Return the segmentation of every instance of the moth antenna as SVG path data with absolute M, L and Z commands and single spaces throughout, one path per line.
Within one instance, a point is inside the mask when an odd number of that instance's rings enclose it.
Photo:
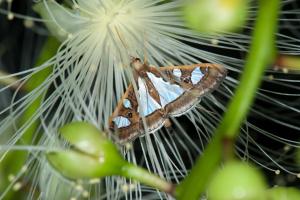
M 144 57 L 144 63 L 148 65 L 147 52 L 146 48 L 147 40 L 147 35 L 144 29 L 143 33 L 144 37 L 143 47 Z
M 108 9 L 104 2 L 103 1 L 99 1 L 100 5 L 101 3 L 104 9 L 104 12 L 107 13 Z
M 128 48 L 128 46 L 124 40 L 123 39 L 118 29 L 117 28 L 116 26 L 115 29 L 115 30 L 121 42 L 126 49 Z
M 124 47 L 126 49 L 127 57 L 127 58 L 131 58 L 129 59 L 131 60 L 133 56 L 129 53 L 128 48 L 129 50 L 129 47 L 126 43 L 122 36 L 117 27 L 114 27 L 115 32 L 121 43 Z M 125 64 L 125 68 L 127 65 L 128 64 Z M 112 30 L 111 32 L 113 32 Z

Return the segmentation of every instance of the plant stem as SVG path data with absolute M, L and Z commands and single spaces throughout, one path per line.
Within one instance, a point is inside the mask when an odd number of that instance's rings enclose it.
M 158 176 L 154 174 L 152 174 L 148 171 L 142 168 L 137 166 L 130 163 L 126 163 L 122 168 L 122 172 L 124 172 L 120 175 L 127 177 L 127 178 L 131 178 L 140 182 L 144 184 L 155 188 L 167 193 L 171 195 L 174 195 L 174 188 L 175 188 L 173 184 L 166 181 Z
M 16 151 L 12 152 L 9 152 L 4 159 L 0 164 L 1 173 L 5 176 L 1 186 L 0 190 L 3 191 L 10 183 L 8 180 L 7 176 L 14 175 L 18 174 L 25 163 L 28 155 L 28 153 L 24 151 Z M 37 66 L 41 64 L 50 58 L 56 53 L 58 45 L 59 45 L 58 41 L 54 38 L 49 37 L 46 42 L 36 63 Z M 52 71 L 52 67 L 49 67 L 33 75 L 26 83 L 24 87 L 27 92 L 31 91 L 40 85 L 49 75 Z M 30 119 L 31 119 L 34 114 L 41 104 L 43 99 L 43 94 L 34 100 L 28 107 L 23 114 L 19 120 L 19 127 L 26 123 Z M 25 130 L 21 138 L 17 142 L 17 144 L 26 145 L 31 144 L 33 136 L 36 130 L 39 125 L 39 121 L 37 120 L 32 122 L 30 126 Z M 16 199 L 15 192 L 10 190 L 5 196 L 5 199 L 9 200 L 10 199 Z
M 270 64 L 274 58 L 275 48 L 275 37 L 277 29 L 277 17 L 278 17 L 280 1 L 278 0 L 272 0 L 268 1 L 264 0 L 259 0 L 259 10 L 253 34 L 252 42 L 240 83 L 236 90 L 235 94 L 231 101 L 223 119 L 215 132 L 212 140 L 208 145 L 203 154 L 196 162 L 190 173 L 186 178 L 176 189 L 176 196 L 178 200 L 196 200 L 205 190 L 205 188 L 211 176 L 217 168 L 222 158 L 222 148 L 224 140 L 232 140 L 232 146 L 239 133 L 240 125 L 244 120 L 255 97 L 256 90 L 259 86 L 266 67 Z

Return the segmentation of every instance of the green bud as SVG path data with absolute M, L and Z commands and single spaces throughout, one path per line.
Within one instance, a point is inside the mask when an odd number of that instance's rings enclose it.
M 82 178 L 96 178 L 106 176 L 114 175 L 118 175 L 122 173 L 122 167 L 126 162 L 121 156 L 114 144 L 110 140 L 106 138 L 105 134 L 92 125 L 84 122 L 73 122 L 61 128 L 61 132 L 63 137 L 71 144 L 73 149 L 66 151 L 61 151 L 51 152 L 46 155 L 51 164 L 66 177 L 75 179 Z
M 47 159 L 49 160 L 53 167 L 57 169 L 60 173 L 66 177 L 73 179 L 96 178 L 113 175 L 115 174 L 119 174 L 120 170 L 121 163 L 110 163 L 109 160 L 99 157 L 93 157 L 82 153 L 77 151 L 61 151 L 57 152 L 52 152 L 47 154 Z
M 221 32 L 234 31 L 242 26 L 245 22 L 247 18 L 247 10 L 249 6 L 249 0 L 191 0 L 184 6 L 184 16 L 186 20 L 188 26 L 194 29 L 204 33 L 212 34 L 217 32 Z
M 227 163 L 226 163 L 222 169 L 216 172 L 208 186 L 208 199 L 211 200 L 261 200 L 265 199 L 264 197 L 266 186 L 265 181 L 260 172 L 253 167 L 243 162 L 232 161 Z
M 115 146 L 111 141 L 107 139 L 105 133 L 104 133 L 99 130 L 94 126 L 88 123 L 84 122 L 74 122 L 64 126 L 60 129 L 61 135 L 72 145 L 77 149 L 88 154 L 90 154 L 96 156 L 101 156 L 105 151 L 109 151 L 115 154 L 119 154 Z
M 294 188 L 279 187 L 275 187 L 267 191 L 268 196 L 268 200 L 299 200 L 300 198 L 300 191 L 298 189 Z

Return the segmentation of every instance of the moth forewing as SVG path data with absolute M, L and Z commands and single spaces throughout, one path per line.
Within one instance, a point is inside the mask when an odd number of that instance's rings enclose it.
M 112 130 L 122 132 L 130 127 L 130 131 L 134 131 L 134 126 L 136 130 L 139 130 L 139 127 L 137 127 L 137 123 L 135 122 L 139 120 L 139 114 L 137 113 L 137 109 L 138 105 L 136 101 L 132 84 L 130 84 L 126 91 L 123 95 L 121 99 L 118 103 L 116 108 L 111 116 L 109 120 L 109 128 Z M 123 123 L 122 124 L 122 120 L 129 122 L 127 125 Z
M 198 64 L 180 66 L 174 66 L 164 67 L 158 68 L 163 77 L 173 83 L 178 85 L 186 91 L 175 100 L 166 105 L 165 109 L 169 116 L 179 116 L 184 114 L 190 110 L 199 102 L 201 97 L 214 90 L 222 81 L 226 75 L 226 69 L 220 65 L 206 63 Z M 150 71 L 154 71 L 157 69 L 153 69 Z

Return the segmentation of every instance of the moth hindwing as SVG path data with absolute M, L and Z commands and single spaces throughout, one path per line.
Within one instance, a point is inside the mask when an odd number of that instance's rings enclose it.
M 146 64 L 142 64 L 140 60 L 136 58 L 132 62 L 134 76 L 138 91 L 134 91 L 134 87 L 131 83 L 119 102 L 109 121 L 109 126 L 117 135 L 121 144 L 132 140 L 146 133 L 151 133 L 161 128 L 169 117 L 176 117 L 184 114 L 194 107 L 200 100 L 202 96 L 207 94 L 216 89 L 225 77 L 227 72 L 225 68 L 219 65 L 205 63 L 181 66 L 159 67 L 161 68 L 151 67 Z

